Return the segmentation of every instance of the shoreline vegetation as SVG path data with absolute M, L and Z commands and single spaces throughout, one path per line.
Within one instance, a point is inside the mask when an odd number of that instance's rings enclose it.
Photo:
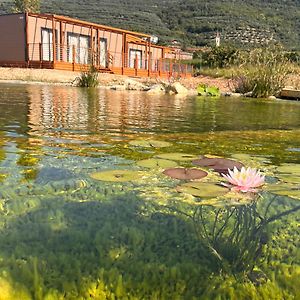
M 221 95 L 228 96 L 244 96 L 239 93 L 235 93 L 232 79 L 232 75 L 236 71 L 234 67 L 222 68 L 214 67 L 216 68 L 203 68 L 201 71 L 202 74 L 188 79 L 183 78 L 175 79 L 142 78 L 106 73 L 99 73 L 97 78 L 99 83 L 98 87 L 115 90 L 145 91 L 154 94 L 160 94 L 164 92 L 168 92 L 172 94 L 197 95 L 197 87 L 200 85 L 214 86 L 220 90 Z M 66 71 L 47 69 L 16 68 L 0 67 L 0 83 L 36 84 L 60 85 L 69 86 L 77 86 L 76 81 L 80 80 L 81 72 Z M 293 72 L 287 76 L 285 83 L 285 87 L 291 89 L 300 89 L 300 72 Z M 180 88 L 179 93 L 171 87 L 175 85 Z

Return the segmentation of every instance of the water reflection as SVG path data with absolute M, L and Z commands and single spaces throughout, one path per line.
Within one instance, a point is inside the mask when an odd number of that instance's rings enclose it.
M 128 93 L 106 90 L 84 89 L 56 86 L 26 86 L 26 92 L 29 98 L 29 120 L 33 130 L 63 130 L 80 131 L 81 133 L 102 132 L 106 131 L 123 133 L 142 132 L 152 133 L 157 132 L 213 132 L 222 130 L 241 130 L 274 128 L 281 129 L 294 128 L 300 126 L 300 103 L 273 103 L 265 101 L 236 100 L 219 100 L 199 99 L 191 101 L 186 98 L 170 96 L 151 96 L 144 93 L 134 92 Z

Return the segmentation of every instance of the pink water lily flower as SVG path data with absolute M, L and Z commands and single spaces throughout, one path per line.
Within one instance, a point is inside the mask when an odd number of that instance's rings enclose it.
M 233 185 L 232 189 L 237 191 L 246 192 L 257 192 L 256 188 L 262 186 L 265 182 L 265 176 L 261 175 L 260 171 L 254 168 L 247 167 L 249 168 L 242 167 L 239 171 L 235 166 L 233 170 L 233 171 L 229 169 L 228 171 L 229 175 L 223 174 L 221 175 L 228 180 L 231 185 Z

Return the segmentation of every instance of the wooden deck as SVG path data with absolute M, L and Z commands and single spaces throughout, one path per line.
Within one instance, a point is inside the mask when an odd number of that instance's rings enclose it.
M 131 77 L 140 77 L 163 78 L 192 78 L 192 72 L 176 72 L 172 71 L 167 71 L 159 70 L 153 71 L 145 69 L 121 67 L 111 67 L 105 68 L 98 66 L 96 67 L 100 73 L 109 73 L 119 75 L 123 75 Z M 79 72 L 88 70 L 90 67 L 90 65 L 85 65 L 76 63 L 56 61 L 57 62 L 49 61 L 31 61 L 27 62 L 5 61 L 0 61 L 0 66 L 3 67 L 33 68 L 38 69 L 52 69 L 70 71 L 75 71 Z
M 282 98 L 287 99 L 300 100 L 300 90 L 285 88 L 281 91 L 280 96 Z

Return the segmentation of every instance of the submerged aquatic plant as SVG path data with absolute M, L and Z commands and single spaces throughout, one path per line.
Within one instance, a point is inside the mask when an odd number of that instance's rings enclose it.
M 257 192 L 256 188 L 261 186 L 264 184 L 265 180 L 265 176 L 261 175 L 260 171 L 254 168 L 250 168 L 250 167 L 247 168 L 243 167 L 239 171 L 235 166 L 233 170 L 233 171 L 229 169 L 228 171 L 229 175 L 223 174 L 221 175 L 228 180 L 231 185 L 233 185 L 232 189 L 237 191 L 246 192 Z

